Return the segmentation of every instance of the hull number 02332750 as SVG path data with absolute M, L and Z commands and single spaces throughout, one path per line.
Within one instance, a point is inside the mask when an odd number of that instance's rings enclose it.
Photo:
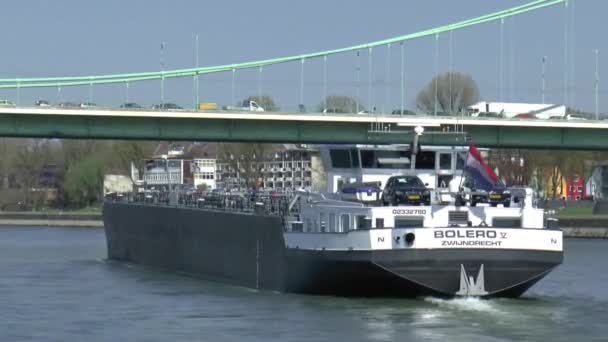
M 392 211 L 393 215 L 426 215 L 427 211 L 426 209 L 393 209 Z

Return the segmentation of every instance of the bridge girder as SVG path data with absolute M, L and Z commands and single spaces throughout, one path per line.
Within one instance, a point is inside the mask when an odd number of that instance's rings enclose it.
M 390 124 L 392 133 L 380 133 L 369 131 L 374 126 L 368 122 L 333 122 L 303 121 L 248 120 L 213 118 L 181 118 L 138 116 L 109 116 L 53 115 L 5 113 L 0 115 L 0 136 L 7 137 L 39 138 L 99 139 L 208 141 L 227 142 L 305 143 L 312 144 L 375 144 L 410 143 L 413 139 L 413 133 L 395 133 L 395 129 L 404 130 L 409 129 Z M 464 129 L 478 146 L 502 148 L 564 149 L 583 150 L 608 150 L 608 129 L 553 127 L 525 127 L 464 125 Z M 462 135 L 422 135 L 421 144 L 438 145 L 465 145 L 466 141 Z M 450 125 L 445 125 L 441 129 L 450 129 Z

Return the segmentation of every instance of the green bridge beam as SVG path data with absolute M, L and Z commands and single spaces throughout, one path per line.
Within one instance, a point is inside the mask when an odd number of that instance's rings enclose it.
M 392 133 L 380 133 L 369 131 L 372 127 L 369 122 L 284 121 L 270 120 L 248 120 L 225 118 L 180 118 L 139 116 L 97 116 L 22 114 L 0 114 L 0 136 L 7 137 L 36 138 L 111 139 L 208 141 L 227 142 L 295 143 L 318 144 L 376 144 L 411 143 L 414 135 L 407 132 L 410 128 L 391 125 Z M 465 125 L 464 129 L 478 146 L 501 148 L 566 149 L 581 150 L 608 150 L 608 128 L 532 127 L 490 126 Z M 463 145 L 467 142 L 462 134 L 427 134 L 422 136 L 421 143 L 431 145 Z M 427 132 L 431 130 L 440 131 L 450 129 L 448 124 L 440 128 L 427 128 Z

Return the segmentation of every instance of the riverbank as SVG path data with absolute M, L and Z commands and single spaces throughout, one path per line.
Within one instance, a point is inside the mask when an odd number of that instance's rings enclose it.
M 5 226 L 9 226 L 13 227 L 17 226 L 38 227 L 50 226 L 55 227 L 77 227 L 81 228 L 85 227 L 96 228 L 103 228 L 103 221 L 101 213 L 85 213 L 63 212 L 53 212 L 49 213 L 39 212 L 0 212 L 0 227 Z

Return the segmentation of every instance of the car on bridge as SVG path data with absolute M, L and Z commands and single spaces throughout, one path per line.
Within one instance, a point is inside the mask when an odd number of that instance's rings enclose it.
M 578 114 L 569 114 L 564 118 L 567 120 L 581 120 L 583 121 L 588 120 L 587 118 L 582 115 Z
M 391 114 L 394 115 L 402 115 L 415 116 L 416 114 L 416 113 L 410 110 L 404 110 L 396 109 L 398 110 L 393 110 Z
M 60 108 L 80 108 L 80 105 L 76 103 L 70 102 L 62 102 L 57 105 Z
M 9 100 L 1 99 L 0 100 L 0 107 L 16 107 L 15 103 Z
M 35 106 L 40 107 L 50 107 L 50 103 L 46 100 L 38 100 L 35 102 Z
M 136 103 L 130 102 L 126 103 L 124 103 L 120 105 L 120 108 L 125 109 L 140 109 L 144 108 L 140 105 Z
M 84 103 L 80 103 L 80 108 L 87 109 L 97 108 L 97 105 L 95 103 L 89 102 L 82 102 Z
M 499 118 L 503 118 L 503 117 L 502 113 L 492 112 L 479 112 L 481 113 L 477 113 L 477 115 L 472 115 L 472 117 L 483 118 L 487 118 L 491 119 L 494 118 L 498 119 Z
M 514 116 L 514 119 L 527 119 L 525 120 L 532 119 L 537 119 L 537 118 L 534 114 L 530 113 L 521 113 Z
M 160 103 L 162 104 L 152 106 L 152 109 L 157 110 L 178 110 L 183 109 L 182 107 L 174 103 Z
M 323 109 L 322 113 L 327 114 L 327 113 L 340 114 L 344 114 L 348 113 L 344 110 L 340 108 L 327 108 Z

